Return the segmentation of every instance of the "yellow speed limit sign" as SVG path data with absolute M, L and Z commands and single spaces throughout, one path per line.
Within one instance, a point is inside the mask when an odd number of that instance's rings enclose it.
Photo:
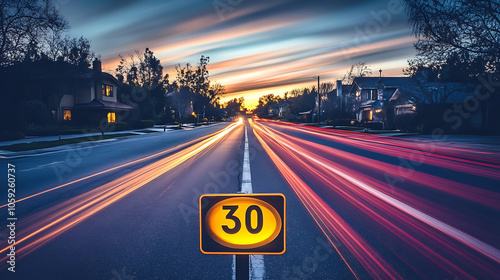
M 213 194 L 201 196 L 199 201 L 200 205 L 200 249 L 205 254 L 283 254 L 286 249 L 285 235 L 286 237 L 286 204 L 284 195 L 280 194 Z

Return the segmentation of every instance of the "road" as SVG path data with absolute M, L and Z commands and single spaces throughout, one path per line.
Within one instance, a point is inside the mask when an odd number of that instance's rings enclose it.
M 232 255 L 203 255 L 199 248 L 198 197 L 205 193 L 237 193 L 240 189 L 246 129 L 248 139 L 252 192 L 257 193 L 283 193 L 287 199 L 287 249 L 284 255 L 259 257 L 251 271 L 253 278 L 278 279 L 462 279 L 472 278 L 492 279 L 500 277 L 500 223 L 498 219 L 500 212 L 500 154 L 474 145 L 446 145 L 438 141 L 406 140 L 360 133 L 308 127 L 256 119 L 224 123 L 191 130 L 135 136 L 114 141 L 78 146 L 43 154 L 3 159 L 2 165 L 13 164 L 16 170 L 16 255 L 15 274 L 10 271 L 7 261 L 9 228 L 1 230 L 0 279 L 231 279 L 234 274 L 234 260 Z M 5 204 L 0 209 L 0 219 L 7 224 L 8 210 Z M 0 201 L 7 201 L 7 191 L 0 194 Z

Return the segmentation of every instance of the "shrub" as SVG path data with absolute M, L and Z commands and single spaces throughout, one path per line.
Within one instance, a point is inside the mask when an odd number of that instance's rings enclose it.
M 140 120 L 139 123 L 138 128 L 150 128 L 154 126 L 155 124 L 154 120 Z
M 125 122 L 116 122 L 114 128 L 117 131 L 127 130 L 131 129 L 131 125 L 130 127 L 129 123 Z
M 59 127 L 56 125 L 39 125 L 32 123 L 31 123 L 26 127 L 25 134 L 27 135 L 40 136 L 44 136 L 59 135 Z
M 19 132 L 4 131 L 0 131 L 0 140 L 3 141 L 8 141 L 21 139 L 25 138 L 25 135 L 23 133 Z
M 417 130 L 417 118 L 416 114 L 401 114 L 403 115 L 398 115 L 394 116 L 394 122 L 395 128 L 405 132 L 416 132 Z
M 334 121 L 334 125 L 341 126 L 350 126 L 351 124 L 351 120 L 349 119 L 335 119 Z
M 202 121 L 203 122 L 208 122 L 208 119 L 207 118 L 203 118 Z
M 196 117 L 192 115 L 188 115 L 184 120 L 184 123 L 195 123 L 196 121 Z
M 51 117 L 50 112 L 47 107 L 42 101 L 38 100 L 27 100 L 24 105 L 24 118 L 26 123 L 30 124 L 32 123 L 38 125 L 45 125 L 51 122 Z
M 370 129 L 379 130 L 383 129 L 383 123 L 381 122 L 368 122 L 364 124 L 363 123 L 363 127 Z

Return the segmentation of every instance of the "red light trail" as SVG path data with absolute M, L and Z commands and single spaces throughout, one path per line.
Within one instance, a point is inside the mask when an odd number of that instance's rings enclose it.
M 368 275 L 378 279 L 400 279 L 410 271 L 424 278 L 429 277 L 429 272 L 444 277 L 455 276 L 469 278 L 494 278 L 499 274 L 500 252 L 494 230 L 498 228 L 498 220 L 500 196 L 497 190 L 489 190 L 388 163 L 358 154 L 327 146 L 289 135 L 300 133 L 321 139 L 353 147 L 360 150 L 392 157 L 408 157 L 418 152 L 421 163 L 470 175 L 484 177 L 496 180 L 500 179 L 500 154 L 446 146 L 435 143 L 425 146 L 413 142 L 392 138 L 332 130 L 312 128 L 269 121 L 251 121 L 256 136 L 280 172 L 356 277 L 363 278 Z M 439 201 L 444 198 L 451 199 L 458 198 L 487 211 L 487 216 L 470 210 L 463 214 L 463 208 L 452 209 L 446 204 L 440 205 Z M 380 176 L 383 172 L 404 182 L 409 188 L 391 186 Z M 358 219 L 381 231 L 371 234 L 365 227 L 358 224 Z M 443 194 L 435 199 L 426 195 L 427 191 Z M 381 257 L 389 249 L 392 261 Z M 352 226 L 353 216 L 357 218 Z

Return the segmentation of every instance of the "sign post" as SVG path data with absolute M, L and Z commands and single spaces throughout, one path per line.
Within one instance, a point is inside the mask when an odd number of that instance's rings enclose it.
M 286 249 L 286 200 L 284 194 L 207 194 L 201 196 L 199 200 L 200 228 L 200 251 L 205 254 L 219 254 L 236 255 L 236 271 L 237 279 L 248 279 L 249 271 L 249 254 L 270 255 L 279 255 L 284 253 Z
M 236 255 L 236 270 L 235 275 L 236 280 L 249 280 L 249 255 Z

